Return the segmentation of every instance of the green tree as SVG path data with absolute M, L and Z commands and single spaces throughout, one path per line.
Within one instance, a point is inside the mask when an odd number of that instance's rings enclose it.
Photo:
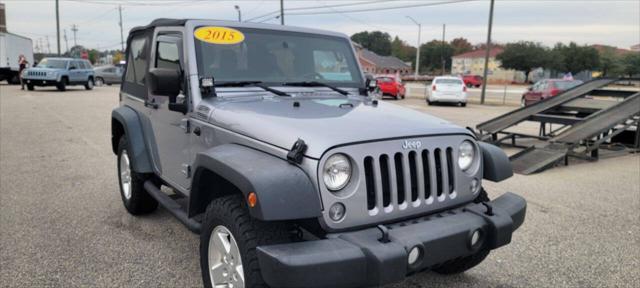
M 450 44 L 452 46 L 453 50 L 453 55 L 457 55 L 468 52 L 473 50 L 473 47 L 471 43 L 465 38 L 459 37 L 461 38 L 456 38 L 451 41 Z
M 94 64 L 98 61 L 100 57 L 100 53 L 99 51 L 95 49 L 92 49 L 88 51 L 88 60 L 93 64 Z
M 627 54 L 622 58 L 622 67 L 623 65 L 622 71 L 624 74 L 630 77 L 636 76 L 640 75 L 640 53 L 636 52 L 631 53 Z
M 400 39 L 396 36 L 391 43 L 391 55 L 396 57 L 406 62 L 412 62 L 414 66 L 415 64 L 416 48 L 409 45 L 404 41 Z
M 593 70 L 599 68 L 599 56 L 598 52 L 595 48 L 588 46 L 580 46 L 573 42 L 570 42 L 569 45 L 558 44 L 554 47 L 552 55 L 562 55 L 562 57 L 564 72 L 571 72 L 573 75 L 587 70 Z
M 453 47 L 448 43 L 437 40 L 433 40 L 429 42 L 421 45 L 420 54 L 420 70 L 427 72 L 442 72 L 442 60 L 444 57 L 445 63 L 445 69 L 451 66 L 451 58 L 453 55 Z
M 599 55 L 599 68 L 603 76 L 616 76 L 622 74 L 623 71 L 622 60 L 620 56 L 617 52 L 617 48 L 608 46 L 604 46 L 601 50 L 598 51 Z
M 379 31 L 373 31 L 371 32 L 366 31 L 362 32 L 359 32 L 351 36 L 351 40 L 361 45 L 365 48 L 376 53 L 377 54 L 383 56 L 387 56 L 391 55 L 391 36 L 387 33 Z
M 525 72 L 525 82 L 528 82 L 529 73 L 532 69 L 544 66 L 547 62 L 547 49 L 539 43 L 524 41 L 514 43 L 510 43 L 506 45 L 502 53 L 497 55 L 496 59 L 501 61 L 501 67 L 508 69 L 512 69 Z

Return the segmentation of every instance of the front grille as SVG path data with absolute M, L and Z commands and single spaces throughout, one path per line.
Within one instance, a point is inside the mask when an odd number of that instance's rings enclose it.
M 46 72 L 38 71 L 28 71 L 27 75 L 30 76 L 46 76 Z
M 455 175 L 453 159 L 453 149 L 449 147 L 400 152 L 389 154 L 372 155 L 364 157 L 363 162 L 366 190 L 367 208 L 371 217 L 381 213 L 389 213 L 443 202 L 456 198 L 455 185 Z

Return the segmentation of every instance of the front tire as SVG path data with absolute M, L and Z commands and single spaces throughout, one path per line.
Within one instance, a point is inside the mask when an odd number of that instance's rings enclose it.
M 35 86 L 32 84 L 27 84 L 27 87 L 28 91 L 33 91 L 35 90 Z
M 95 85 L 93 78 L 89 78 L 85 84 L 85 86 L 84 84 L 86 90 L 92 90 L 94 87 L 94 83 Z
M 62 78 L 60 82 L 56 84 L 56 88 L 60 91 L 66 91 L 66 87 L 67 83 L 68 82 L 66 78 Z
M 256 247 L 263 245 L 268 245 L 286 243 L 290 241 L 289 226 L 282 222 L 263 222 L 251 217 L 242 195 L 231 195 L 215 199 L 208 206 L 204 217 L 200 239 L 200 261 L 204 286 L 208 288 L 217 287 L 225 285 L 235 287 L 267 287 L 262 277 L 257 257 Z
M 120 138 L 118 148 L 117 167 L 120 191 L 121 197 L 124 205 L 128 212 L 133 215 L 139 215 L 148 214 L 156 210 L 158 203 L 155 199 L 148 194 L 144 188 L 144 182 L 150 179 L 150 176 L 133 171 L 128 150 L 128 141 L 125 135 Z

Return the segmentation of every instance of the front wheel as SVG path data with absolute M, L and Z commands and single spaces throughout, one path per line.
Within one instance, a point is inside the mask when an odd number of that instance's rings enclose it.
M 66 78 L 62 78 L 60 82 L 56 84 L 56 88 L 60 91 L 66 91 L 66 88 L 67 82 Z
M 33 84 L 27 84 L 27 87 L 28 91 L 34 91 L 35 87 Z
M 285 223 L 279 222 L 264 222 L 252 218 L 242 195 L 231 195 L 215 199 L 208 206 L 204 217 L 200 239 L 200 261 L 204 286 L 208 288 L 217 287 L 267 287 L 262 277 L 258 262 L 256 250 L 257 246 L 286 243 L 290 241 L 289 227 Z
M 135 215 L 141 215 L 150 213 L 156 210 L 158 203 L 153 197 L 148 194 L 144 188 L 144 182 L 149 179 L 149 176 L 133 171 L 128 148 L 128 141 L 126 136 L 122 136 L 119 142 L 118 148 L 117 167 L 120 190 L 123 203 L 129 213 Z
M 94 82 L 93 78 L 89 78 L 85 84 L 85 89 L 88 90 L 92 90 L 94 87 Z

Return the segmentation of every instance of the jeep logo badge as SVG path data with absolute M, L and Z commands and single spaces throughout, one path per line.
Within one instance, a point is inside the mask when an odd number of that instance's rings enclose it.
M 405 140 L 403 143 L 402 148 L 405 149 L 418 149 L 421 147 L 422 143 L 421 141 L 417 140 L 409 141 L 411 140 Z

